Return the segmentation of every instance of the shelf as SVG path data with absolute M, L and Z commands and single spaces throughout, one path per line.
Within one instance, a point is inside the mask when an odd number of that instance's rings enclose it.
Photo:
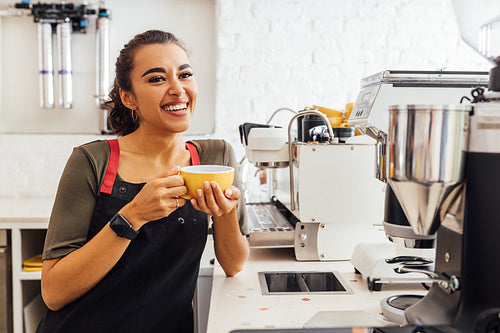
M 27 218 L 3 217 L 0 220 L 0 229 L 10 229 L 11 239 L 12 284 L 12 305 L 13 333 L 21 333 L 25 332 L 24 325 L 24 308 L 36 297 L 40 294 L 40 289 L 41 271 L 35 271 L 31 272 L 23 270 L 23 262 L 42 252 L 46 232 L 47 222 L 47 218 L 25 217 Z
M 37 271 L 29 272 L 22 270 L 19 274 L 18 276 L 20 280 L 40 280 L 41 278 L 41 271 Z

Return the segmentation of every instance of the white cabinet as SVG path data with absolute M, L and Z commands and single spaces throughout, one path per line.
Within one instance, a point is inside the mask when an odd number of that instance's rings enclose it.
M 31 317 L 33 313 L 37 316 L 44 312 L 43 304 L 32 306 L 37 302 L 31 303 L 31 307 L 27 305 L 40 294 L 40 285 L 41 271 L 27 272 L 23 270 L 23 261 L 42 253 L 46 230 L 48 223 L 47 218 L 2 218 L 0 221 L 0 229 L 10 230 L 11 236 L 12 274 L 12 301 L 13 333 L 31 333 L 31 330 L 25 332 L 24 328 L 25 320 L 31 321 L 27 328 L 34 326 L 36 330 L 36 323 L 40 318 Z M 27 311 L 27 317 L 23 316 L 25 307 Z
M 206 245 L 201 259 L 200 268 L 194 301 L 195 327 L 195 333 L 206 333 L 210 304 L 213 275 L 213 270 L 215 257 L 213 240 L 213 236 L 210 234 L 208 236 Z

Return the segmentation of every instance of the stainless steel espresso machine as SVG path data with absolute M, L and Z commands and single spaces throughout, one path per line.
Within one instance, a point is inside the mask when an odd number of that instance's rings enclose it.
M 324 114 L 315 109 L 300 110 L 292 118 L 287 129 L 267 125 L 246 123 L 240 126 L 241 139 L 246 149 L 246 157 L 250 163 L 266 168 L 268 172 L 268 180 L 273 186 L 270 203 L 264 202 L 246 206 L 251 220 L 258 220 L 258 224 L 250 227 L 249 239 L 251 246 L 272 247 L 294 247 L 296 260 L 346 260 L 350 258 L 354 247 L 358 242 L 385 238 L 381 225 L 383 210 L 385 184 L 374 177 L 374 166 L 376 141 L 366 136 L 354 136 L 354 127 L 333 128 Z M 292 127 L 297 124 L 299 134 L 296 139 L 292 137 Z M 345 132 L 350 132 L 349 138 Z

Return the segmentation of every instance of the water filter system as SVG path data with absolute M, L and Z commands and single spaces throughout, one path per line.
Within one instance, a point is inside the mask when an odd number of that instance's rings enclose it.
M 73 80 L 72 55 L 72 33 L 86 33 L 89 25 L 91 16 L 96 16 L 96 100 L 98 108 L 105 109 L 104 103 L 107 98 L 110 86 L 109 72 L 110 15 L 104 1 L 100 1 L 97 9 L 90 8 L 85 1 L 78 5 L 64 1 L 57 3 L 33 3 L 27 0 L 14 5 L 17 10 L 29 10 L 31 15 L 38 27 L 38 68 L 40 100 L 40 107 L 49 109 L 53 108 L 70 109 L 73 103 Z M 106 114 L 104 114 L 104 122 L 101 127 L 103 133 L 110 132 L 106 119 Z

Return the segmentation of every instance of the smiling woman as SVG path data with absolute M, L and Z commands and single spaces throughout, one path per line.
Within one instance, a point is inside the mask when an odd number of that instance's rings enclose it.
M 38 332 L 193 332 L 192 300 L 198 274 L 200 260 L 206 241 L 208 229 L 208 216 L 212 216 L 216 257 L 228 276 L 233 276 L 242 269 L 248 255 L 248 245 L 244 236 L 244 207 L 238 204 L 241 194 L 238 188 L 238 175 L 233 185 L 224 192 L 216 182 L 205 182 L 195 198 L 188 200 L 182 198 L 187 192 L 183 178 L 178 175 L 180 167 L 199 164 L 237 165 L 231 146 L 222 140 L 196 140 L 185 142 L 182 134 L 189 128 L 196 105 L 198 93 L 195 76 L 185 49 L 173 34 L 151 29 L 133 38 L 121 51 L 116 63 L 116 78 L 107 104 L 110 124 L 120 137 L 113 140 L 95 141 L 75 148 L 62 175 L 51 216 L 43 254 L 42 295 L 49 309 L 38 328 Z

